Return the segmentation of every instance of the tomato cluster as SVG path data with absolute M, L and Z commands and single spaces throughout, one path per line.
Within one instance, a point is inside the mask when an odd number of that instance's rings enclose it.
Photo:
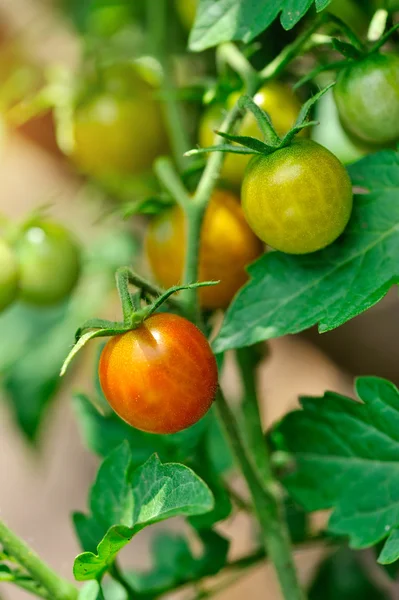
M 57 223 L 34 218 L 20 229 L 11 244 L 0 238 L 0 310 L 4 309 L 14 301 L 17 297 L 30 304 L 37 306 L 48 306 L 58 303 L 68 296 L 75 286 L 79 277 L 81 265 L 81 253 L 78 245 L 67 229 Z

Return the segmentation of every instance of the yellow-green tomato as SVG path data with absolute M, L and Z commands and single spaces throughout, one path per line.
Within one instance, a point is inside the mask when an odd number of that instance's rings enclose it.
M 328 150 L 311 140 L 297 140 L 289 146 L 276 151 L 270 155 L 253 157 L 247 169 L 242 189 L 242 206 L 248 223 L 259 238 L 275 249 L 292 254 L 304 254 L 316 251 L 325 247 L 331 243 L 342 233 L 350 218 L 353 200 L 351 182 L 345 169 L 338 159 Z
M 81 253 L 78 245 L 68 230 L 56 223 L 44 221 L 38 221 L 27 226 L 16 242 L 15 247 L 19 265 L 19 292 L 22 299 L 29 303 L 40 306 L 44 306 L 56 304 L 68 296 L 75 286 L 79 277 L 81 264 Z
M 331 151 L 344 164 L 349 164 L 358 160 L 370 152 L 370 148 L 368 148 L 363 144 L 350 138 L 342 126 L 335 103 L 332 90 L 328 90 L 320 99 L 316 104 L 315 113 L 315 120 L 319 123 L 312 129 L 311 138 Z
M 280 82 L 270 82 L 261 88 L 254 98 L 255 103 L 268 113 L 278 134 L 283 135 L 291 128 L 297 117 L 301 107 L 299 101 L 289 86 Z M 208 147 L 214 145 L 217 141 L 214 131 L 220 128 L 225 111 L 223 107 L 215 105 L 210 107 L 204 114 L 201 120 L 199 134 L 199 139 L 201 147 Z M 243 179 L 246 167 L 250 159 L 249 155 L 228 154 L 225 158 L 221 177 L 234 186 L 240 186 Z M 260 137 L 261 133 L 253 113 L 247 112 L 237 133 L 242 136 Z M 239 93 L 233 93 L 227 101 L 228 107 L 233 106 L 239 97 Z
M 339 73 L 334 90 L 334 95 L 341 121 L 349 133 L 365 143 L 380 145 L 390 145 L 399 139 L 399 56 L 384 54 L 371 54 L 363 59 L 350 64 Z
M 18 287 L 18 266 L 16 258 L 11 248 L 4 240 L 0 238 L 0 311 L 2 311 L 13 302 L 17 295 Z
M 107 70 L 103 75 L 104 79 L 103 86 L 84 97 L 75 110 L 73 122 L 74 148 L 71 158 L 82 172 L 95 178 L 104 178 L 117 175 L 137 175 L 147 171 L 151 168 L 154 160 L 161 154 L 167 151 L 167 137 L 160 102 L 155 98 L 156 90 L 140 77 L 133 67 L 124 65 Z
M 188 31 L 192 28 L 195 18 L 198 5 L 198 0 L 175 0 L 176 8 L 182 23 Z
M 230 192 L 223 190 L 215 190 L 206 211 L 202 228 L 199 263 L 199 281 L 220 280 L 218 285 L 200 289 L 199 294 L 201 304 L 204 308 L 215 309 L 227 307 L 238 290 L 247 280 L 246 266 L 257 258 L 263 251 L 263 245 L 251 230 L 245 220 L 238 198 Z M 146 238 L 146 251 L 152 271 L 159 282 L 166 288 L 178 284 L 182 279 L 186 249 L 185 218 L 181 208 L 177 206 L 161 214 L 150 222 Z

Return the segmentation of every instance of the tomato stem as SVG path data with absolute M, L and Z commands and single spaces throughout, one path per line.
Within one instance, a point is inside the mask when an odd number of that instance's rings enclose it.
M 272 476 L 270 464 L 263 464 L 262 475 L 254 466 L 241 439 L 234 416 L 221 390 L 219 390 L 216 403 L 220 419 L 226 432 L 237 461 L 246 480 L 253 499 L 255 509 L 261 529 L 266 552 L 274 564 L 285 600 L 305 600 L 305 596 L 301 588 L 298 580 L 287 526 L 279 498 L 281 494 L 277 483 Z M 265 456 L 268 461 L 268 455 L 265 449 Z M 270 474 L 266 477 L 266 470 Z
M 78 593 L 77 589 L 70 583 L 59 576 L 22 540 L 0 520 L 0 542 L 6 551 L 19 562 L 19 563 L 32 577 L 39 584 L 48 592 L 48 596 L 53 600 L 76 600 Z
M 154 171 L 163 187 L 169 192 L 172 197 L 184 210 L 190 201 L 190 198 L 187 191 L 175 170 L 171 160 L 167 157 L 161 157 L 154 162 Z

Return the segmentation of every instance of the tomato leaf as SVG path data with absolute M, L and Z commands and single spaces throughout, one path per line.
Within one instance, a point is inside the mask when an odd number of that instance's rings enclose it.
M 386 594 L 379 590 L 369 578 L 366 569 L 362 568 L 355 553 L 344 547 L 342 547 L 324 560 L 321 564 L 309 591 L 307 596 L 309 600 L 387 600 Z
M 270 26 L 280 13 L 280 20 L 283 27 L 287 30 L 292 29 L 306 13 L 313 4 L 315 0 L 217 0 L 200 0 L 195 23 L 190 35 L 189 46 L 192 51 L 200 51 L 227 41 L 238 40 L 248 43 Z M 324 9 L 328 4 L 330 0 L 316 0 L 316 7 L 317 11 Z
M 346 58 L 349 59 L 358 60 L 361 58 L 362 54 L 354 45 L 347 42 L 344 42 L 336 38 L 332 38 L 332 44 L 335 50 L 336 50 Z
M 335 535 L 349 537 L 351 547 L 358 549 L 371 546 L 389 536 L 388 546 L 382 551 L 381 558 L 389 556 L 390 562 L 399 558 L 399 548 L 397 530 L 399 526 L 399 469 L 398 465 L 399 447 L 399 392 L 393 384 L 380 378 L 364 377 L 356 380 L 356 392 L 361 403 L 328 391 L 323 398 L 301 398 L 302 409 L 289 413 L 271 435 L 277 447 L 293 454 L 296 461 L 296 470 L 285 477 L 285 483 L 291 495 L 308 511 L 333 508 L 328 529 Z
M 384 151 L 373 156 L 369 156 L 348 168 L 353 184 L 366 192 L 356 196 L 352 216 L 345 232 L 337 241 L 322 251 L 300 256 L 290 255 L 279 252 L 269 252 L 249 267 L 250 280 L 236 296 L 226 315 L 220 332 L 213 345 L 215 352 L 248 346 L 260 341 L 302 331 L 318 323 L 320 333 L 334 329 L 377 303 L 399 279 L 399 206 L 397 199 L 399 192 L 399 154 L 392 151 Z
M 210 511 L 213 507 L 214 502 L 212 494 L 206 484 L 190 469 L 182 465 L 174 463 L 162 464 L 155 453 L 150 458 L 130 476 L 131 452 L 128 443 L 124 442 L 106 458 L 101 466 L 90 496 L 90 506 L 94 518 L 86 518 L 79 515 L 75 521 L 80 527 L 85 526 L 92 533 L 97 522 L 110 527 L 98 544 L 96 554 L 91 551 L 82 553 L 75 559 L 74 568 L 75 578 L 80 581 L 101 578 L 113 562 L 118 552 L 142 529 L 151 524 L 179 515 L 188 516 Z

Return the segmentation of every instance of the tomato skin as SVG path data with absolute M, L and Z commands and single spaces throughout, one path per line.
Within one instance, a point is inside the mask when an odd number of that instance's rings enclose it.
M 101 89 L 86 97 L 76 106 L 74 117 L 74 149 L 71 155 L 72 160 L 83 173 L 99 179 L 117 175 L 137 175 L 150 169 L 154 160 L 168 149 L 166 130 L 164 126 L 161 107 L 155 96 L 155 91 L 149 83 L 139 76 L 133 67 L 124 66 L 114 67 L 104 73 L 105 84 Z
M 351 182 L 345 169 L 339 161 L 330 151 L 310 140 L 298 140 L 291 145 L 266 156 L 255 156 L 249 164 L 243 184 L 242 193 L 242 204 L 245 215 L 250 226 L 260 238 L 275 249 L 292 254 L 306 254 L 323 248 L 333 242 L 343 231 L 348 222 L 351 213 L 353 200 Z
M 263 251 L 263 245 L 253 233 L 246 222 L 237 197 L 230 192 L 216 189 L 207 208 L 202 228 L 199 267 L 199 281 L 220 280 L 219 285 L 203 288 L 199 291 L 201 306 L 210 309 L 226 308 L 238 290 L 248 279 L 245 267 L 256 259 Z M 184 267 L 185 253 L 185 222 L 184 215 L 180 207 L 176 206 L 152 220 L 147 231 L 146 242 L 146 251 L 149 262 L 156 279 L 166 288 L 181 282 Z
M 320 144 L 332 152 L 344 164 L 348 164 L 353 163 L 372 151 L 371 148 L 357 140 L 353 140 L 344 130 L 340 121 L 334 99 L 332 90 L 328 90 L 319 100 L 316 105 L 315 114 L 315 119 L 319 123 L 312 128 L 311 139 Z
M 37 221 L 26 228 L 15 244 L 15 250 L 18 258 L 20 279 L 19 284 L 19 292 L 22 299 L 29 303 L 40 306 L 53 305 L 66 298 L 76 285 L 80 274 L 81 260 L 80 249 L 68 230 L 56 223 L 44 221 Z
M 119 416 L 133 427 L 150 433 L 163 434 L 171 434 L 190 427 L 207 413 L 216 395 L 218 378 L 216 361 L 206 338 L 198 328 L 183 317 L 166 313 L 158 313 L 145 321 L 139 328 L 111 338 L 102 351 L 99 364 L 99 376 L 102 389 L 110 405 Z
M 290 129 L 297 117 L 301 107 L 299 101 L 289 86 L 279 82 L 269 82 L 261 88 L 254 98 L 255 103 L 268 113 L 278 134 L 283 135 Z M 218 139 L 213 132 L 219 129 L 224 117 L 225 111 L 221 105 L 212 105 L 204 114 L 200 122 L 199 139 L 201 147 L 208 147 L 218 143 Z M 235 154 L 227 154 L 223 166 L 221 175 L 224 180 L 237 187 L 241 185 L 250 156 Z M 260 137 L 261 133 L 253 115 L 248 110 L 236 134 L 244 136 Z M 234 93 L 228 99 L 227 106 L 232 107 L 236 102 L 240 94 Z
M 16 298 L 18 290 L 18 281 L 19 277 L 17 260 L 11 248 L 4 240 L 0 238 L 0 312 L 9 306 Z
M 340 72 L 334 90 L 334 95 L 341 121 L 348 132 L 363 142 L 380 145 L 394 143 L 399 137 L 399 56 L 383 54 L 373 54 L 360 61 L 354 62 Z

